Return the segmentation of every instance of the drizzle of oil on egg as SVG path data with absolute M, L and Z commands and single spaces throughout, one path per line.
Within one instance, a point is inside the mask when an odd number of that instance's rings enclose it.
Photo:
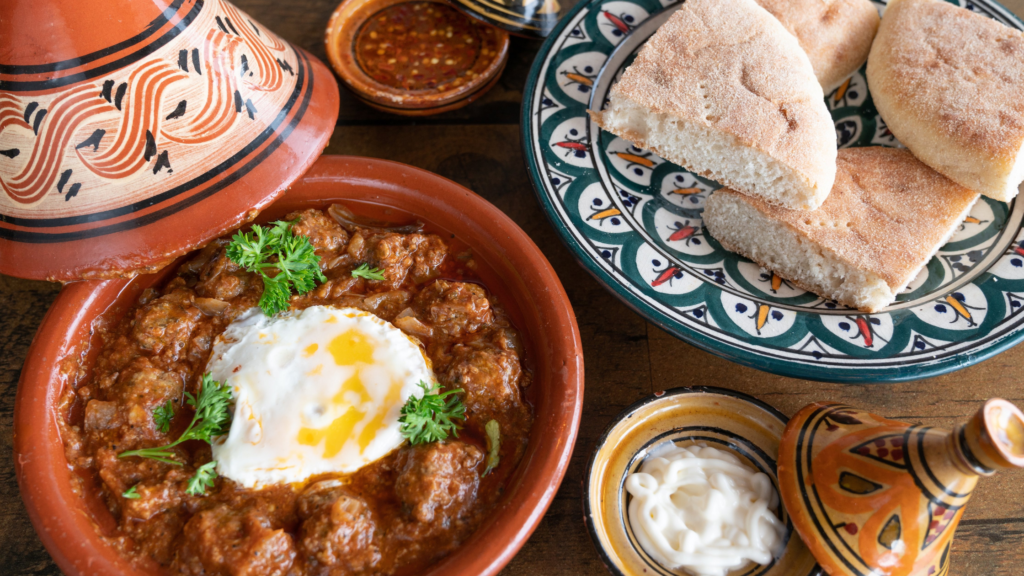
M 398 420 L 401 407 L 411 394 L 422 394 L 417 383 L 435 381 L 430 364 L 419 343 L 377 316 L 355 309 L 318 306 L 269 318 L 256 308 L 234 322 L 217 341 L 207 368 L 215 379 L 229 383 L 235 396 L 234 418 L 229 433 L 212 447 L 219 473 L 249 488 L 281 482 L 297 483 L 317 474 L 330 472 L 351 473 L 385 455 L 402 444 Z

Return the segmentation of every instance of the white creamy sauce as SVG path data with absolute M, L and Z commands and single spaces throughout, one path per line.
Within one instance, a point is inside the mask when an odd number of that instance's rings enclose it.
M 779 504 L 778 496 L 768 476 L 743 463 L 732 453 L 701 444 L 682 447 L 669 442 L 655 448 L 637 471 L 626 478 L 625 486 L 632 498 L 628 508 L 628 517 L 634 533 L 642 548 L 662 565 L 671 568 L 683 568 L 699 576 L 722 576 L 749 563 L 768 564 L 783 551 L 786 528 L 774 513 Z

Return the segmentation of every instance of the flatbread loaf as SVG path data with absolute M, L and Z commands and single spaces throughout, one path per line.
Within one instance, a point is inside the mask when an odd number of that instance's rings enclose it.
M 1024 177 L 1024 71 L 1024 34 L 983 16 L 938 0 L 893 0 L 888 5 L 868 61 L 867 78 L 874 103 L 892 134 L 922 161 L 949 178 L 996 200 L 1008 201 L 1014 198 Z
M 956 231 L 980 195 L 952 181 L 926 166 L 906 150 L 876 147 L 839 150 L 835 186 L 824 204 L 815 211 L 798 211 L 778 208 L 728 189 L 719 189 L 708 198 L 703 217 L 709 233 L 726 249 L 740 253 L 804 289 L 871 314 L 889 305 Z
M 828 93 L 838 87 L 866 61 L 880 21 L 877 9 L 870 0 L 756 0 L 759 4 L 779 20 L 787 30 L 795 36 L 808 56 L 817 77 L 824 91 Z
M 610 91 L 609 106 L 602 112 L 589 111 L 599 126 L 694 172 L 774 204 L 797 209 L 813 209 L 819 206 L 831 189 L 835 172 L 836 136 L 823 94 L 807 56 L 793 36 L 772 16 L 752 0 L 689 0 L 652 36 Z

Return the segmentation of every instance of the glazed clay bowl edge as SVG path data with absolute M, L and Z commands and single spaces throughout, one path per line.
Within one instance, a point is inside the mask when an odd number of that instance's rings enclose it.
M 429 575 L 494 575 L 504 567 L 527 540 L 547 510 L 565 474 L 578 431 L 583 399 L 583 362 L 579 332 L 571 306 L 555 272 L 532 240 L 500 210 L 456 183 L 420 169 L 393 162 L 357 157 L 324 156 L 279 200 L 267 210 L 266 216 L 278 217 L 291 210 L 349 200 L 389 205 L 422 217 L 463 240 L 501 278 L 519 311 L 520 330 L 525 334 L 534 369 L 536 419 L 528 447 L 497 508 L 469 539 L 425 573 Z M 29 350 L 19 383 L 14 416 L 14 459 L 16 476 L 28 514 L 42 542 L 65 574 L 77 576 L 118 574 L 152 576 L 156 571 L 133 565 L 100 537 L 94 516 L 87 509 L 87 503 L 74 492 L 58 426 L 59 399 L 93 336 L 93 323 L 106 312 L 122 315 L 145 287 L 161 282 L 171 271 L 129 279 L 78 282 L 65 285 L 45 317 Z

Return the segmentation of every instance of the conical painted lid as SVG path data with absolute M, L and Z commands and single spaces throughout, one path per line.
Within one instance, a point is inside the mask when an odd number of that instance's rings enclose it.
M 329 70 L 312 56 L 286 42 L 224 0 L 10 0 L 0 3 L 0 240 L 0 273 L 32 279 L 69 280 L 129 275 L 161 268 L 173 259 L 246 222 L 274 200 L 317 158 L 327 142 L 338 116 L 338 88 Z
M 781 439 L 777 467 L 781 497 L 796 529 L 825 572 L 831 576 L 947 576 L 950 572 L 950 555 L 955 531 L 978 479 L 1008 468 L 1024 468 L 1024 413 L 1006 399 L 988 399 L 969 421 L 951 431 L 890 420 L 857 408 L 833 403 L 815 403 L 804 408 L 789 421 Z

